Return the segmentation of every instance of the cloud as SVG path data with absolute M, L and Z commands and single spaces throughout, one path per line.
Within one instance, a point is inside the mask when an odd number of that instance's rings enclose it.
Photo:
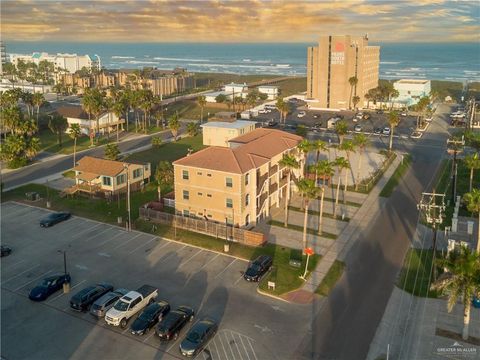
M 3 0 L 1 16 L 2 36 L 5 40 L 50 40 L 116 42 L 177 42 L 181 41 L 198 42 L 276 42 L 315 41 L 321 34 L 338 33 L 357 35 L 369 32 L 371 39 L 398 41 L 410 41 L 412 37 L 419 41 L 429 41 L 443 36 L 444 41 L 459 39 L 461 35 L 453 31 L 458 25 L 478 22 L 479 13 L 474 3 L 464 2 L 454 3 L 441 0 L 353 0 L 323 1 L 259 0 L 109 0 L 94 1 L 90 0 L 51 1 L 43 0 Z

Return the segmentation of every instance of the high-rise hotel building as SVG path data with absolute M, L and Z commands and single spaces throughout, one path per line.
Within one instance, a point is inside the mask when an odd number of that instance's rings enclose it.
M 307 55 L 307 100 L 309 108 L 339 109 L 353 108 L 353 97 L 358 96 L 360 100 L 357 106 L 362 107 L 365 100 L 365 95 L 369 90 L 378 86 L 380 51 L 380 46 L 368 46 L 368 36 L 361 37 L 344 35 L 342 36 L 322 36 L 319 41 L 318 46 L 308 48 Z M 352 87 L 348 80 L 353 77 L 357 77 L 357 85 Z

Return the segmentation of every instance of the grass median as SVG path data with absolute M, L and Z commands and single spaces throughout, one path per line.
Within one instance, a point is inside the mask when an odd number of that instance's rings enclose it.
M 333 214 L 323 212 L 322 216 L 326 218 L 335 219 L 340 221 L 344 221 L 346 222 L 350 221 L 350 218 L 347 217 L 337 216 L 334 218 Z M 303 211 L 301 208 L 293 206 L 290 206 L 287 208 L 293 211 L 304 213 L 304 209 Z M 310 216 L 311 215 L 319 216 L 320 212 L 315 210 L 309 210 L 308 212 Z
M 342 275 L 344 271 L 345 267 L 345 263 L 336 259 L 315 292 L 318 294 L 324 296 L 328 296 L 335 285 Z
M 403 156 L 403 160 L 398 166 L 380 193 L 380 197 L 390 197 L 393 192 L 395 188 L 399 183 L 401 179 L 409 168 L 412 161 L 412 156 L 409 154 Z
M 273 226 L 285 228 L 283 222 L 274 220 L 270 220 L 269 219 L 268 224 Z M 303 226 L 288 224 L 287 229 L 303 232 Z M 337 237 L 337 235 L 330 233 L 321 231 L 323 232 L 320 236 L 331 239 L 335 240 Z M 318 235 L 318 231 L 316 229 L 308 228 L 307 229 L 307 233 L 310 234 L 314 235 Z

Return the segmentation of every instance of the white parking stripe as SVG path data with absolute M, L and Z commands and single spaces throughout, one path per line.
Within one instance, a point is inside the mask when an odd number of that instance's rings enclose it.
M 41 275 L 22 285 L 15 289 L 14 288 L 14 292 L 15 292 L 32 283 L 33 282 L 38 280 L 39 279 L 52 272 L 52 270 L 50 270 Z
M 241 353 L 236 340 L 235 339 L 233 332 L 230 331 L 230 334 L 232 338 L 238 353 L 241 359 L 243 359 L 243 357 Z
M 180 264 L 178 268 L 180 268 L 185 264 L 187 263 L 196 256 L 200 253 L 204 251 L 202 250 L 199 251 L 186 260 Z
M 1 285 L 4 285 L 5 283 L 10 281 L 20 276 L 29 271 L 33 270 L 33 269 L 38 267 L 41 265 L 36 265 L 20 273 L 13 277 L 12 277 L 1 283 Z
M 8 266 L 8 269 L 3 269 L 2 271 L 4 272 L 10 270 L 17 265 L 22 263 L 26 261 L 27 260 L 21 260 L 11 265 L 5 265 Z
M 95 234 L 91 237 L 86 240 L 86 242 L 90 241 L 92 239 L 102 234 L 107 231 L 112 229 L 114 227 L 108 226 L 107 228 Z
M 144 234 L 137 234 L 137 235 L 123 243 L 118 245 L 113 249 L 117 249 L 123 246 L 132 241 L 136 238 Z
M 256 360 L 258 360 L 252 345 L 251 346 L 251 342 L 249 338 L 247 341 L 250 347 L 254 357 L 255 357 Z
M 228 349 L 229 349 L 232 354 L 232 358 L 235 359 L 236 359 L 235 355 L 229 340 L 227 336 L 227 331 L 224 331 L 223 333 L 226 340 L 226 344 Z
M 47 302 L 47 303 L 51 303 L 62 296 L 66 294 L 62 292 L 63 293 L 61 293 L 55 297 L 48 301 Z M 77 287 L 86 281 L 87 280 L 82 280 L 82 281 L 78 283 L 70 288 L 70 291 Z
M 6 214 L 2 215 L 3 220 L 4 219 L 7 218 L 12 217 L 12 215 L 23 212 L 24 210 L 29 209 L 24 207 L 19 206 L 19 209 L 15 211 L 11 212 L 10 211 Z
M 237 285 L 239 281 L 243 279 L 243 274 L 235 281 L 234 286 L 236 286 Z
M 102 224 L 96 224 L 96 225 L 92 227 L 78 233 L 71 237 L 73 238 L 70 239 L 76 239 L 78 238 L 85 233 L 86 233 L 101 225 L 104 225 Z
M 147 336 L 143 342 L 144 343 L 154 335 L 155 335 L 155 329 L 151 329 L 150 331 L 150 335 Z
M 221 359 L 219 351 L 215 341 L 216 336 L 213 340 L 212 338 L 212 341 L 215 347 L 217 356 L 220 358 L 218 359 Z
M 245 352 L 246 355 L 247 353 L 248 360 L 250 360 L 250 355 L 249 357 L 248 351 L 245 346 L 243 341 L 243 337 L 239 334 L 236 335 L 239 337 L 242 344 L 242 346 Z
M 227 270 L 237 259 L 234 259 L 231 263 L 224 268 L 220 273 L 216 275 L 215 279 L 217 278 Z
M 154 237 L 145 243 L 140 245 L 128 253 L 129 256 L 131 254 L 140 248 L 148 244 L 157 238 L 155 235 Z
M 224 346 L 223 343 L 223 342 L 220 337 L 220 334 L 219 334 L 215 337 L 219 338 L 220 344 L 221 344 L 227 360 L 228 358 L 229 360 L 229 358 L 226 351 Z
M 125 232 L 119 232 L 119 233 L 108 239 L 98 244 L 98 247 L 102 246 L 107 243 L 113 240 L 121 235 L 123 235 L 127 233 Z
M 217 253 L 213 258 L 202 266 L 199 270 L 202 270 L 204 268 L 216 259 L 220 254 Z

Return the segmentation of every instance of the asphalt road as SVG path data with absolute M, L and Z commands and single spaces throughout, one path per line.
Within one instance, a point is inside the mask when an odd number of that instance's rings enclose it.
M 57 158 L 47 160 L 43 162 L 38 162 L 26 167 L 1 175 L 1 181 L 3 182 L 5 190 L 17 186 L 29 183 L 36 179 L 40 179 L 72 168 L 73 164 L 73 155 L 68 155 Z M 119 148 L 121 152 L 129 152 L 141 147 L 151 144 L 151 136 L 142 136 L 140 137 L 131 139 L 119 143 Z M 76 158 L 77 161 L 86 156 L 91 156 L 104 157 L 104 146 L 77 153 Z M 172 138 L 170 130 L 155 136 L 160 136 L 164 139 Z
M 367 357 L 369 347 L 382 316 L 402 265 L 417 223 L 418 213 L 416 206 L 422 192 L 429 188 L 445 152 L 445 142 L 448 135 L 445 120 L 449 114 L 443 114 L 431 125 L 429 139 L 438 145 L 436 147 L 412 147 L 413 164 L 388 201 L 384 209 L 376 218 L 368 231 L 364 233 L 352 248 L 346 260 L 346 270 L 335 288 L 325 302 L 313 303 L 312 313 L 316 314 L 312 320 L 312 332 L 306 335 L 297 350 L 301 359 L 350 359 L 355 360 Z M 447 111 L 445 105 L 442 110 Z

